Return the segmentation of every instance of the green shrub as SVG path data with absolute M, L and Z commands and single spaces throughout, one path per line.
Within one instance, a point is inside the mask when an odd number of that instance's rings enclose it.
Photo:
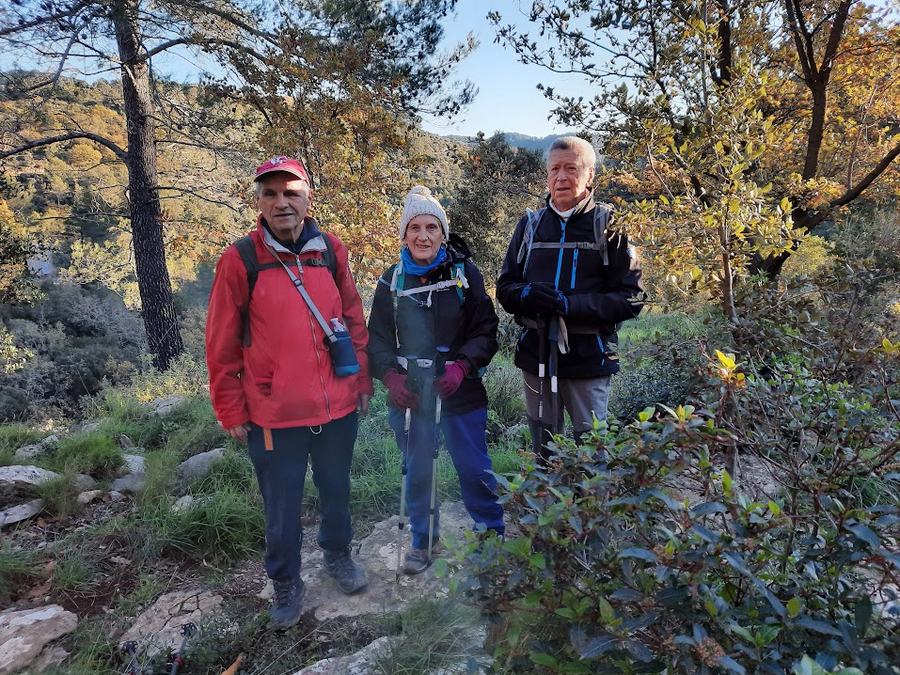
M 60 471 L 69 469 L 103 479 L 114 477 L 124 463 L 121 450 L 111 438 L 99 431 L 71 435 L 63 438 L 60 442 L 55 453 L 53 462 Z
M 777 470 L 784 497 L 758 501 L 744 496 L 727 471 L 717 469 L 710 459 L 751 437 L 780 445 L 774 432 L 781 420 L 765 421 L 772 407 L 749 413 L 755 385 L 778 393 L 781 383 L 744 377 L 727 356 L 720 364 L 721 386 L 707 414 L 682 406 L 660 420 L 648 409 L 634 423 L 611 432 L 598 431 L 579 448 L 559 436 L 558 453 L 549 472 L 528 465 L 521 473 L 501 479 L 504 503 L 521 532 L 502 541 L 493 536 L 469 545 L 454 565 L 459 572 L 454 583 L 471 592 L 483 608 L 507 621 L 497 650 L 505 668 L 531 672 L 537 665 L 554 672 L 645 672 L 649 673 L 748 672 L 832 672 L 839 667 L 860 669 L 843 672 L 897 673 L 900 638 L 891 618 L 881 614 L 876 599 L 890 597 L 889 581 L 900 567 L 896 548 L 900 530 L 900 505 L 894 498 L 869 509 L 854 504 L 848 488 L 856 476 L 874 472 L 890 482 L 900 478 L 887 472 L 885 457 L 896 452 L 896 437 L 879 435 L 885 423 L 844 397 L 833 396 L 828 406 L 848 415 L 834 419 L 842 434 L 820 462 L 785 444 L 778 452 L 797 459 L 788 469 Z M 806 418 L 816 419 L 822 397 L 817 386 L 798 389 L 796 381 L 782 390 L 796 402 L 791 417 L 799 423 L 781 438 L 797 440 Z M 729 424 L 731 433 L 716 425 L 716 418 Z M 704 495 L 690 504 L 685 494 Z M 777 395 L 770 405 L 782 405 Z

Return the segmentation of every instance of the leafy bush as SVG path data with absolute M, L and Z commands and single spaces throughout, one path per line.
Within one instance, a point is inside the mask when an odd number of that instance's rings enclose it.
M 839 412 L 834 425 L 847 430 L 820 461 L 794 453 L 790 445 L 777 446 L 803 470 L 782 472 L 783 496 L 759 501 L 745 496 L 727 471 L 715 467 L 713 459 L 732 449 L 749 431 L 771 443 L 780 420 L 765 422 L 771 408 L 751 410 L 750 401 L 763 390 L 792 390 L 786 380 L 746 377 L 728 356 L 718 366 L 721 388 L 707 413 L 682 406 L 659 419 L 648 409 L 633 423 L 611 432 L 600 429 L 580 447 L 558 437 L 558 453 L 548 472 L 529 465 L 520 473 L 500 480 L 505 505 L 520 527 L 520 535 L 501 541 L 492 536 L 470 545 L 455 563 L 461 574 L 456 580 L 491 613 L 503 613 L 508 624 L 497 650 L 509 669 L 529 671 L 537 664 L 554 672 L 780 673 L 793 672 L 898 673 L 900 638 L 893 619 L 881 611 L 894 592 L 888 582 L 899 570 L 900 509 L 895 497 L 869 509 L 853 503 L 853 479 L 873 470 L 889 483 L 900 478 L 886 470 L 885 457 L 896 450 L 896 437 L 884 436 L 884 422 L 875 415 L 856 416 L 859 406 L 835 395 L 828 404 Z M 792 417 L 798 424 L 785 438 L 799 437 L 807 412 L 818 421 L 815 385 L 797 392 Z
M 0 319 L 14 339 L 16 349 L 31 356 L 12 372 L 6 374 L 4 386 L 0 388 L 0 421 L 39 415 L 46 418 L 69 415 L 77 412 L 81 397 L 99 392 L 104 383 L 123 383 L 134 371 L 142 345 L 143 333 L 138 316 L 127 311 L 121 301 L 114 293 L 98 288 L 46 283 L 43 288 L 45 297 L 34 305 L 0 306 Z
M 112 439 L 101 432 L 97 432 L 80 433 L 64 437 L 60 442 L 54 456 L 53 462 L 59 470 L 71 469 L 80 472 L 89 474 L 97 478 L 113 478 L 124 463 L 121 450 Z

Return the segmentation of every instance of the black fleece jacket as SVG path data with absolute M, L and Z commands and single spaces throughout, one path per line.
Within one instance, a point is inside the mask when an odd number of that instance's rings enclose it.
M 396 264 L 390 267 L 380 278 L 375 294 L 368 326 L 370 371 L 373 377 L 383 378 L 385 372 L 392 368 L 403 371 L 397 363 L 396 356 L 434 359 L 437 346 L 449 346 L 448 360 L 464 359 L 470 363 L 469 374 L 455 394 L 443 402 L 443 409 L 449 413 L 462 414 L 487 405 L 487 394 L 477 371 L 488 365 L 498 348 L 497 337 L 498 319 L 491 299 L 486 293 L 482 274 L 471 260 L 454 247 L 450 246 L 448 260 L 425 277 L 404 274 L 404 290 L 431 284 L 451 278 L 458 263 L 462 264 L 470 288 L 464 289 L 462 304 L 456 286 L 431 292 L 431 307 L 427 306 L 428 292 L 409 296 L 399 296 L 397 310 L 399 329 L 395 321 L 393 302 L 390 286 Z M 399 352 L 397 348 L 398 334 L 400 343 Z
M 615 353 L 617 341 L 617 325 L 622 321 L 636 317 L 642 308 L 641 270 L 635 253 L 622 233 L 607 230 L 609 266 L 604 266 L 600 251 L 582 249 L 549 249 L 533 248 L 527 271 L 517 259 L 527 221 L 524 216 L 515 228 L 497 284 L 497 297 L 503 309 L 519 318 L 537 318 L 528 315 L 521 299 L 522 289 L 530 282 L 550 282 L 565 294 L 568 301 L 568 311 L 564 318 L 568 325 L 597 328 L 597 335 L 569 335 L 570 352 L 559 356 L 558 375 L 565 378 L 586 378 L 603 376 L 618 372 L 619 366 Z M 594 242 L 593 224 L 595 203 L 592 197 L 565 222 L 565 242 Z M 529 373 L 538 374 L 538 337 L 535 329 L 524 327 L 517 344 L 515 362 L 517 366 Z M 535 232 L 534 242 L 560 242 L 563 235 L 563 221 L 549 205 L 549 201 Z

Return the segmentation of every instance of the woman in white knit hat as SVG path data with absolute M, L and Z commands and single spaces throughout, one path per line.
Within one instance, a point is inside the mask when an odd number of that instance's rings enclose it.
M 376 289 L 369 325 L 369 352 L 371 373 L 383 380 L 390 394 L 390 423 L 403 456 L 406 496 L 413 542 L 402 563 L 403 572 L 414 575 L 426 569 L 438 549 L 439 514 L 433 482 L 433 465 L 441 434 L 459 476 L 463 501 L 477 528 L 504 532 L 503 513 L 495 494 L 496 484 L 486 446 L 487 396 L 480 375 L 497 350 L 497 318 L 492 301 L 485 292 L 483 278 L 462 239 L 450 236 L 448 218 L 439 201 L 423 186 L 415 186 L 407 195 L 399 224 L 400 260 L 383 274 Z

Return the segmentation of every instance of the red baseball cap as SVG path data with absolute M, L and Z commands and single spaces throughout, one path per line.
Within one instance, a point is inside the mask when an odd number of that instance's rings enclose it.
M 275 156 L 258 166 L 256 170 L 254 181 L 258 181 L 264 175 L 275 172 L 284 172 L 289 173 L 305 181 L 309 184 L 310 183 L 307 171 L 299 160 L 285 156 Z

